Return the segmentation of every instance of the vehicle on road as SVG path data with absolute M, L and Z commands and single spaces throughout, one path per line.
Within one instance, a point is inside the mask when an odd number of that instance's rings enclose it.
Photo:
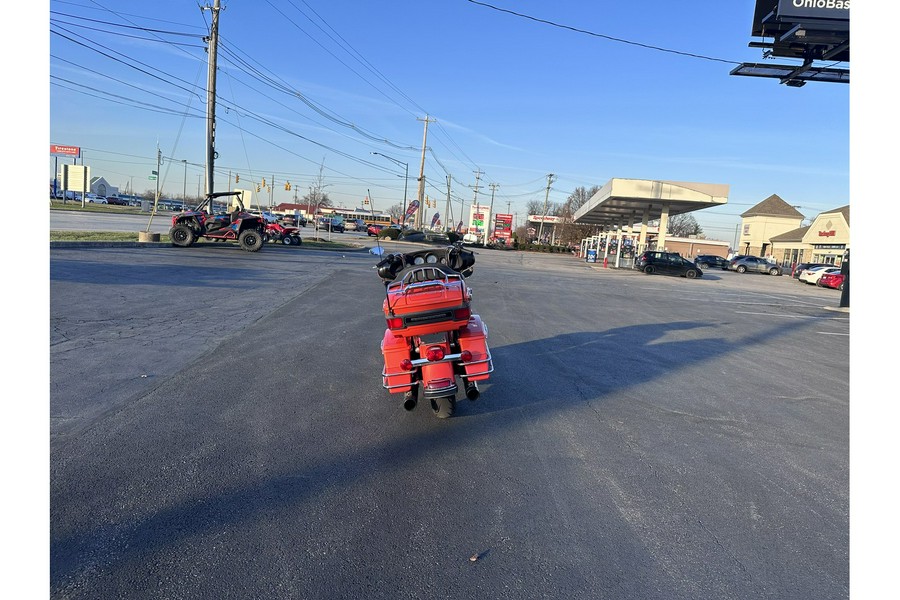
M 369 224 L 366 229 L 368 236 L 377 236 L 380 231 L 386 227 L 380 224 Z
M 684 258 L 677 253 L 657 251 L 644 251 L 635 261 L 633 268 L 641 271 L 646 274 L 655 274 L 679 276 L 685 277 L 691 279 L 702 277 L 703 273 L 701 269 L 694 263 Z
M 320 217 L 317 221 L 317 229 L 319 229 L 334 232 L 344 233 L 345 229 L 343 221 L 342 219 L 330 217 Z
M 104 204 L 108 204 L 107 198 L 96 194 L 90 193 L 85 194 L 85 201 L 89 203 Z
M 749 272 L 756 273 L 763 273 L 775 276 L 780 276 L 783 272 L 782 268 L 777 264 L 769 262 L 765 258 L 753 256 L 734 257 L 730 262 L 728 269 L 740 273 L 745 273 Z
M 832 265 L 824 267 L 814 267 L 810 269 L 805 269 L 798 278 L 799 281 L 810 285 L 816 285 L 820 277 L 826 274 L 840 273 L 841 269 Z
M 792 278 L 798 279 L 804 270 L 809 269 L 816 267 L 825 267 L 834 266 L 827 263 L 798 263 L 793 269 L 792 274 Z
M 296 216 L 292 214 L 286 214 L 278 217 L 278 222 L 287 227 L 305 227 L 307 224 L 307 220 L 302 215 Z
M 839 290 L 843 290 L 845 277 L 842 273 L 838 272 L 839 273 L 824 273 L 819 279 L 816 284 L 819 287 L 825 287 Z
M 195 209 L 178 213 L 172 217 L 172 226 L 169 233 L 173 247 L 191 247 L 200 237 L 215 241 L 236 241 L 242 249 L 251 252 L 256 252 L 263 246 L 266 226 L 263 219 L 246 211 L 240 199 L 240 192 L 231 191 L 210 193 L 200 205 Z M 232 195 L 236 208 L 230 213 L 212 214 L 205 209 L 212 207 L 215 199 Z
M 465 280 L 474 272 L 475 254 L 458 245 L 399 254 L 387 254 L 375 267 L 385 286 L 383 309 L 387 325 L 381 344 L 383 359 L 383 386 L 392 394 L 403 394 L 405 410 L 413 410 L 416 406 L 420 389 L 438 418 L 448 418 L 454 414 L 459 387 L 456 380 L 461 380 L 466 397 L 474 402 L 480 395 L 477 383 L 488 379 L 494 367 L 487 343 L 487 329 L 479 315 L 473 314 L 471 306 L 472 292 Z
M 108 205 L 112 205 L 127 206 L 127 202 L 124 198 L 120 198 L 117 196 L 110 196 L 106 197 Z
M 694 259 L 694 263 L 701 269 L 720 268 L 723 270 L 728 270 L 729 261 L 723 257 L 715 255 L 699 255 Z
M 344 221 L 344 226 L 346 231 L 365 231 L 367 227 L 365 222 L 361 219 L 349 219 Z

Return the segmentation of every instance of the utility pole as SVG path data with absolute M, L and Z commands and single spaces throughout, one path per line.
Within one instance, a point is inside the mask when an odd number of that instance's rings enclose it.
M 453 223 L 451 197 L 451 178 L 449 175 L 446 177 L 447 187 L 447 192 L 444 221 L 445 219 L 445 229 L 449 230 L 453 228 Z
M 220 0 L 214 0 L 214 5 L 205 7 L 200 10 L 212 10 L 210 33 L 208 39 L 208 68 L 206 138 L 207 144 L 206 177 L 206 191 L 209 195 L 214 192 L 214 164 L 216 156 L 215 147 L 215 106 L 216 84 L 216 68 L 220 4 Z M 211 203 L 206 209 L 212 213 Z
M 477 197 L 479 189 L 479 183 L 482 173 L 479 169 L 474 172 L 476 176 L 476 182 L 474 186 L 472 186 L 474 190 L 473 201 L 472 207 L 470 212 L 473 212 L 477 210 L 478 200 L 477 202 Z M 468 224 L 466 228 L 468 231 Z
M 493 212 L 494 196 L 496 188 L 500 186 L 496 183 L 492 183 L 488 185 L 491 189 L 491 202 L 489 211 L 488 216 L 488 221 L 486 224 L 484 246 L 487 247 L 489 237 L 493 237 L 488 234 L 491 232 L 490 221 L 493 216 Z
M 427 144 L 427 136 L 428 124 L 435 121 L 426 115 L 426 119 L 416 119 L 424 122 L 424 130 L 420 169 L 418 192 L 417 199 L 418 197 L 419 207 L 416 213 L 414 224 L 416 230 L 420 230 L 422 222 L 422 212 L 424 208 L 424 195 L 425 183 L 424 172 L 425 156 Z
M 544 223 L 544 221 L 546 218 L 548 210 L 548 206 L 549 192 L 555 175 L 551 173 L 547 175 L 548 181 L 546 191 L 543 215 L 539 230 L 538 241 L 541 242 Z

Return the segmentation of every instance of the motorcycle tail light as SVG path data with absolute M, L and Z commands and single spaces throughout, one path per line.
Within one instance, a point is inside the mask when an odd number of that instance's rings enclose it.
M 473 357 L 472 352 L 468 350 L 463 350 L 460 354 L 460 358 L 462 362 L 466 362 L 467 363 L 472 361 Z
M 468 321 L 471 315 L 471 310 L 468 306 L 463 308 L 459 308 L 454 311 L 454 320 L 458 321 L 463 320 Z
M 393 330 L 396 329 L 401 329 L 403 326 L 403 322 L 402 318 L 398 317 L 391 317 L 386 319 L 387 324 L 388 328 Z
M 400 362 L 399 367 L 404 371 L 411 371 L 413 367 L 413 364 L 411 360 L 407 358 L 408 359 L 402 359 Z
M 427 349 L 425 357 L 429 361 L 438 361 L 443 360 L 445 355 L 444 350 L 441 346 L 432 346 Z

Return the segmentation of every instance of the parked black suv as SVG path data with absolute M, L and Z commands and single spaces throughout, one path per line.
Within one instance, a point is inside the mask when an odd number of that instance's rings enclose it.
M 694 259 L 694 263 L 701 269 L 714 267 L 723 269 L 728 271 L 729 261 L 723 257 L 715 255 L 699 255 Z
M 682 276 L 690 279 L 702 277 L 702 271 L 695 263 L 683 258 L 679 254 L 675 253 L 656 251 L 646 251 L 638 257 L 634 264 L 634 268 L 648 274 L 658 274 Z

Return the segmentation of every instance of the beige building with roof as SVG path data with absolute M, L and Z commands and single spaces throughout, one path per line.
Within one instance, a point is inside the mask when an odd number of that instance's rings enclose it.
M 804 262 L 822 263 L 840 265 L 845 251 L 850 248 L 850 206 L 843 207 L 820 213 L 809 226 L 799 228 L 771 238 L 771 255 L 780 264 L 788 266 Z
M 770 258 L 785 268 L 803 262 L 810 262 L 840 265 L 844 252 L 850 247 L 849 226 L 849 205 L 818 214 L 809 226 L 802 226 L 804 216 L 796 209 L 774 194 L 742 214 L 741 234 L 736 253 Z
M 739 241 L 736 250 L 737 254 L 763 257 L 772 256 L 772 238 L 800 228 L 805 217 L 802 213 L 775 194 L 774 194 L 740 215 L 742 219 Z

